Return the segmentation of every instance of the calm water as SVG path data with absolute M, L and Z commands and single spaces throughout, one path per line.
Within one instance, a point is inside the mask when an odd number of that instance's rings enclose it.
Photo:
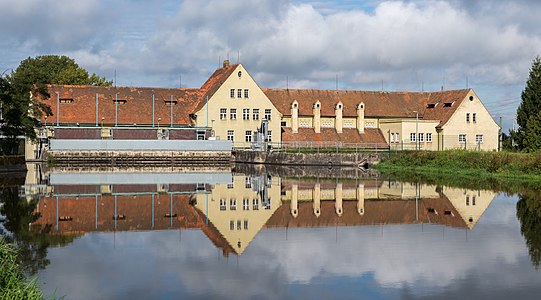
M 183 174 L 173 173 L 68 173 L 48 174 L 39 185 L 28 185 L 17 193 L 32 199 L 26 211 L 40 212 L 40 217 L 32 221 L 29 232 L 17 233 L 29 244 L 37 245 L 39 240 L 49 245 L 28 255 L 46 294 L 66 295 L 66 299 L 209 299 L 339 299 L 440 298 L 537 299 L 541 293 L 541 275 L 535 266 L 539 264 L 541 216 L 535 209 L 535 192 L 520 197 L 483 189 L 474 190 L 435 184 L 410 183 L 379 179 L 324 179 L 282 178 L 275 176 L 249 176 L 224 172 Z M 4 204 L 3 210 L 8 216 L 11 208 Z M 29 220 L 24 214 L 11 219 Z M 15 228 L 14 223 L 5 223 L 6 229 Z

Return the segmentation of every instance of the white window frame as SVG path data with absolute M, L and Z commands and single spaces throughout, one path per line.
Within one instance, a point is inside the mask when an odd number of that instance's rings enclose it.
M 270 121 L 271 119 L 272 112 L 271 109 L 265 109 L 264 112 L 264 117 L 265 119 Z
M 225 198 L 221 198 L 220 201 L 220 211 L 225 211 L 227 208 L 227 202 Z
M 230 119 L 232 120 L 236 120 L 237 117 L 236 112 L 237 110 L 235 108 L 231 108 L 230 111 Z
M 249 98 L 249 90 L 248 89 L 244 89 L 244 98 Z
M 253 114 L 253 120 L 257 120 L 255 121 L 259 120 L 259 109 L 254 109 L 252 110 Z
M 390 143 L 394 143 L 395 141 L 395 133 L 391 133 L 390 139 Z
M 230 141 L 234 141 L 234 130 L 228 130 L 227 133 L 227 140 Z
M 426 142 L 433 142 L 433 140 L 432 133 L 426 133 Z
M 231 200 L 230 198 L 230 210 L 236 210 L 236 199 L 232 198 Z
M 466 113 L 466 122 L 469 123 L 470 123 L 470 113 Z
M 242 89 L 238 89 L 237 92 L 237 98 L 241 99 L 242 97 Z
M 483 134 L 477 134 L 476 137 L 476 144 L 480 144 L 484 143 L 484 138 Z
M 472 113 L 472 122 L 475 123 L 477 122 L 476 113 Z
M 220 120 L 226 120 L 227 118 L 227 108 L 220 108 Z
M 419 138 L 419 142 L 424 142 L 424 133 L 420 133 L 417 135 L 419 135 L 418 140 Z
M 414 133 L 410 133 L 410 142 L 416 142 L 417 138 L 416 140 L 416 134 Z
M 251 130 L 247 130 L 246 132 L 245 130 L 245 141 L 248 142 L 252 142 L 252 132 Z
M 244 198 L 243 201 L 243 209 L 244 211 L 249 210 L 249 206 L 250 206 L 249 200 L 248 198 Z
M 230 98 L 234 99 L 235 97 L 235 89 L 230 89 Z
M 267 141 L 268 142 L 272 142 L 272 131 L 270 130 L 268 130 Z
M 249 120 L 250 113 L 250 109 L 243 109 L 243 120 Z
M 252 210 L 259 210 L 259 199 L 255 199 L 255 197 L 252 202 L 253 205 Z
M 458 139 L 459 143 L 466 143 L 466 134 L 459 134 Z

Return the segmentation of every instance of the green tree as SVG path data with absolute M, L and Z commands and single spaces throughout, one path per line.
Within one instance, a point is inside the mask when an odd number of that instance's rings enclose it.
M 44 115 L 54 115 L 49 106 L 45 105 L 40 99 L 48 99 L 50 96 L 48 92 L 47 84 L 66 84 L 89 85 L 109 86 L 113 83 L 95 74 L 89 75 L 87 71 L 76 64 L 74 60 L 66 56 L 48 55 L 24 59 L 17 68 L 17 69 L 7 76 L 0 77 L 0 102 L 3 113 L 3 122 L 1 130 L 5 138 L 2 141 L 2 151 L 6 154 L 12 154 L 16 149 L 18 135 L 36 139 L 34 128 L 39 125 L 39 119 Z
M 533 61 L 528 80 L 527 80 L 525 89 L 523 91 L 521 96 L 522 100 L 517 110 L 517 123 L 519 127 L 517 131 L 510 131 L 511 135 L 520 150 L 535 151 L 541 149 L 538 145 L 531 145 L 532 139 L 532 135 L 537 134 L 537 139 L 541 138 L 540 131 L 535 128 L 528 128 L 528 126 L 539 126 L 538 116 L 541 111 L 541 59 L 538 55 Z M 526 134 L 530 137 L 526 139 Z

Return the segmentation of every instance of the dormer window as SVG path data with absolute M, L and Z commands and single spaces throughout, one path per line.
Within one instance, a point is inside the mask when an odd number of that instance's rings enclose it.
M 69 104 L 73 103 L 74 100 L 71 98 L 60 98 L 59 101 L 61 104 Z
M 127 100 L 125 99 L 114 99 L 112 100 L 114 104 L 122 105 L 126 104 Z
M 178 101 L 176 100 L 166 100 L 164 101 L 166 106 L 173 106 L 177 105 Z
M 318 102 L 314 104 L 314 108 L 319 109 L 320 107 L 320 103 Z
M 432 109 L 436 107 L 436 103 L 430 103 L 428 104 L 427 104 L 426 108 L 428 109 Z
M 340 109 L 342 109 L 342 105 L 343 104 L 339 103 L 336 105 L 336 109 L 342 110 Z
M 298 109 L 298 104 L 297 103 L 293 103 L 292 106 L 292 108 L 296 109 L 297 107 Z
M 454 102 L 445 102 L 443 107 L 445 108 L 452 107 L 453 103 Z

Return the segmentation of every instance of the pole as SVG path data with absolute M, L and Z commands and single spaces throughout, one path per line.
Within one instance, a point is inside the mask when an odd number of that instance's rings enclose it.
M 153 93 L 152 98 L 152 126 L 154 129 L 155 120 L 154 122 L 155 116 L 155 107 L 154 102 L 155 104 L 155 97 Z
M 173 97 L 171 94 L 170 99 L 170 126 L 172 129 L 173 125 Z
M 116 93 L 115 98 L 115 127 L 119 126 L 118 125 L 118 93 Z
M 208 94 L 206 97 L 206 127 L 208 127 L 208 112 L 209 108 L 208 107 Z
M 503 131 L 502 130 L 502 118 L 500 115 L 499 120 L 500 125 L 499 123 L 500 128 L 499 128 L 498 145 L 498 152 L 502 150 Z
M 418 111 L 416 111 L 416 150 L 419 150 L 419 142 L 418 125 Z
M 98 94 L 97 92 L 95 98 L 96 114 L 95 116 L 96 124 L 95 124 L 97 128 L 99 124 L 98 123 L 98 107 L 99 109 L 98 104 L 99 106 L 98 101 Z
M 59 117 L 60 107 L 59 92 L 56 92 L 57 96 L 57 111 L 56 122 L 57 120 L 56 125 L 58 128 L 59 124 Z

